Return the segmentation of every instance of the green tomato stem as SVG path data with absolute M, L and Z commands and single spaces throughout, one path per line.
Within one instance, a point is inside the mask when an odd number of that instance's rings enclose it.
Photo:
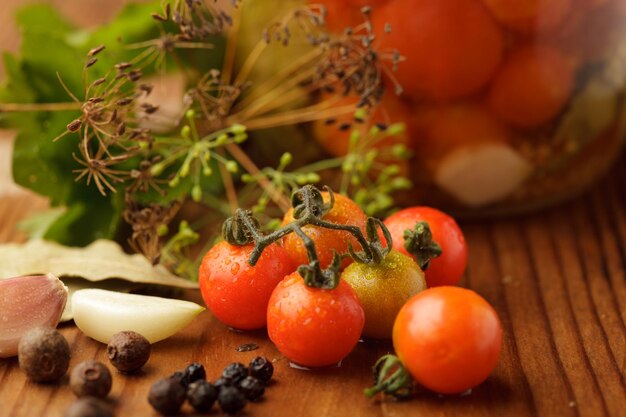
M 292 197 L 292 204 L 294 221 L 267 235 L 263 235 L 259 229 L 259 223 L 250 211 L 238 209 L 235 214 L 224 222 L 222 232 L 225 240 L 232 245 L 244 245 L 254 243 L 254 248 L 248 260 L 251 266 L 255 265 L 266 247 L 291 233 L 295 233 L 303 243 L 306 249 L 309 263 L 298 267 L 298 271 L 307 285 L 317 288 L 332 289 L 337 287 L 339 283 L 339 271 L 343 254 L 334 254 L 332 264 L 326 269 L 321 268 L 314 241 L 307 236 L 302 229 L 304 226 L 311 225 L 332 230 L 346 231 L 356 238 L 363 251 L 358 253 L 349 245 L 349 253 L 357 262 L 370 263 L 380 262 L 387 254 L 392 247 L 391 235 L 384 225 L 380 220 L 369 218 L 367 222 L 367 239 L 358 226 L 337 224 L 323 220 L 324 215 L 330 211 L 334 205 L 334 195 L 331 189 L 326 188 L 330 196 L 330 201 L 325 203 L 321 193 L 317 188 L 311 185 L 306 185 L 295 192 Z M 387 242 L 386 248 L 383 246 L 378 233 L 380 227 Z
M 424 221 L 416 223 L 413 230 L 409 229 L 405 229 L 403 236 L 405 240 L 404 247 L 409 253 L 413 255 L 416 261 L 422 270 L 426 270 L 429 266 L 432 259 L 439 257 L 442 253 L 441 246 L 434 240 L 428 223 Z

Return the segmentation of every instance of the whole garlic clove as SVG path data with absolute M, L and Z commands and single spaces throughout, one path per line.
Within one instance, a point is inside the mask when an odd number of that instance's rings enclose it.
M 181 300 L 134 294 L 129 294 L 99 289 L 84 289 L 74 293 L 71 298 L 72 311 L 74 315 L 74 321 L 77 326 L 85 335 L 103 343 L 108 343 L 113 335 L 121 331 L 133 331 L 145 337 L 151 344 L 172 336 L 186 326 L 205 308 L 193 302 Z
M 18 343 L 22 335 L 34 327 L 43 326 L 57 327 L 68 298 L 68 290 L 62 282 L 54 275 L 29 276 L 0 279 L 0 358 L 15 356 L 17 352 Z
M 435 183 L 468 207 L 478 207 L 497 202 L 513 193 L 533 172 L 533 166 L 514 149 L 509 145 L 502 143 L 484 143 L 473 146 L 469 146 L 456 149 L 442 159 L 435 173 Z

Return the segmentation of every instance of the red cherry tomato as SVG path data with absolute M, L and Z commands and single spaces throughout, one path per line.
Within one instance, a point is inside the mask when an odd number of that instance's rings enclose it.
M 398 64 L 398 69 L 395 75 L 409 97 L 418 100 L 425 98 L 440 101 L 445 101 L 471 94 L 479 90 L 488 82 L 500 63 L 504 44 L 502 33 L 495 20 L 479 0 L 394 0 L 373 11 L 372 22 L 380 45 L 378 49 L 382 51 L 396 50 L 407 60 Z M 387 34 L 383 31 L 388 23 L 391 27 L 391 32 Z
M 336 364 L 350 353 L 358 341 L 364 325 L 364 313 L 355 293 L 347 283 L 341 281 L 338 287 L 332 290 L 318 289 L 306 286 L 301 276 L 297 272 L 285 277 L 272 293 L 267 311 L 267 325 L 269 337 L 281 353 L 295 363 L 309 367 L 322 367 Z
M 348 232 L 335 230 L 309 225 L 301 229 L 314 241 L 321 267 L 326 268 L 331 264 L 334 252 L 340 255 L 348 252 L 349 242 L 357 252 L 360 248 L 359 242 Z M 334 193 L 335 203 L 332 209 L 322 219 L 332 223 L 346 225 L 348 224 L 358 226 L 364 233 L 367 217 L 361 208 L 350 198 Z M 296 266 L 309 263 L 306 250 L 301 240 L 294 232 L 283 238 L 283 245 Z M 282 226 L 293 221 L 293 209 L 290 209 L 284 216 Z M 330 197 L 328 192 L 321 192 L 324 202 L 328 202 Z M 342 263 L 343 269 L 351 262 L 351 258 L 346 258 Z
M 392 236 L 393 242 L 393 248 L 403 253 L 410 255 L 404 247 L 404 230 L 409 229 L 413 230 L 417 222 L 424 221 L 428 223 L 433 236 L 433 240 L 439 244 L 443 253 L 438 257 L 431 260 L 428 268 L 425 272 L 425 276 L 428 287 L 457 284 L 464 273 L 467 263 L 467 248 L 463 234 L 455 220 L 450 216 L 436 209 L 428 207 L 412 207 L 397 212 L 384 221 Z
M 445 394 L 460 393 L 472 388 L 484 381 L 496 366 L 501 348 L 502 332 L 500 321 L 493 307 L 473 291 L 457 287 L 437 287 L 421 292 L 410 299 L 400 311 L 393 327 L 393 344 L 398 356 L 413 377 L 421 384 L 433 391 Z
M 247 261 L 253 249 L 253 245 L 235 246 L 223 241 L 209 250 L 202 260 L 199 272 L 199 282 L 202 295 L 207 306 L 219 320 L 236 329 L 247 330 L 262 328 L 266 326 L 266 314 L 268 302 L 272 292 L 278 283 L 287 275 L 294 271 L 295 267 L 284 249 L 276 244 L 272 244 L 265 249 L 255 266 L 251 267 Z

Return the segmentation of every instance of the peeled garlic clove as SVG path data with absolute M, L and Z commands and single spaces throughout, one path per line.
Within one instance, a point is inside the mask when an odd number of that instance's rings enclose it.
M 88 336 L 103 343 L 108 343 L 113 335 L 121 331 L 134 331 L 144 336 L 151 344 L 172 336 L 192 321 L 194 317 L 205 309 L 201 306 L 191 302 L 166 298 L 116 292 L 98 289 L 86 289 L 77 291 L 71 298 L 72 308 L 75 324 Z
M 533 170 L 533 166 L 514 149 L 508 145 L 501 143 L 485 143 L 477 145 L 459 148 L 444 157 L 440 162 L 435 174 L 435 180 L 436 184 L 466 205 L 472 207 L 482 206 L 499 201 L 512 193 L 529 177 Z
M 17 355 L 18 343 L 22 335 L 31 329 L 40 326 L 56 327 L 63 311 L 68 297 L 68 291 L 64 284 L 53 274 L 46 275 L 17 277 L 0 280 L 0 357 L 8 357 Z

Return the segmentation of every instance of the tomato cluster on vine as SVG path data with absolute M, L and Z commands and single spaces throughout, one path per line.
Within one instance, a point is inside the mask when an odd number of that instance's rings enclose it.
M 199 280 L 203 298 L 215 317 L 232 328 L 246 330 L 267 327 L 269 337 L 280 353 L 299 366 L 320 367 L 335 365 L 350 354 L 360 339 L 392 339 L 400 360 L 416 380 L 437 392 L 458 392 L 459 387 L 467 389 L 481 382 L 495 366 L 501 336 L 497 315 L 482 314 L 474 306 L 489 305 L 470 290 L 460 293 L 454 291 L 465 270 L 467 251 L 462 231 L 450 216 L 429 207 L 415 207 L 403 210 L 383 221 L 367 217 L 353 201 L 328 189 L 321 191 L 312 186 L 304 186 L 292 196 L 292 208 L 285 214 L 281 227 L 270 233 L 263 233 L 259 224 L 250 211 L 239 209 L 223 226 L 224 239 L 207 252 L 200 267 Z M 493 342 L 488 353 L 467 349 L 462 354 L 471 362 L 482 354 L 490 354 L 490 360 L 480 360 L 484 370 L 473 377 L 465 371 L 462 381 L 450 388 L 423 378 L 423 374 L 437 374 L 436 362 L 415 364 L 429 356 L 417 353 L 427 345 L 429 349 L 452 349 L 454 337 L 468 337 L 481 319 L 490 316 Z M 421 315 L 412 311 L 430 299 L 438 300 L 440 314 Z M 393 393 L 388 384 L 388 375 L 379 375 L 383 382 L 371 390 Z M 442 364 L 438 376 L 448 371 L 447 381 L 458 363 L 448 362 Z M 482 300 L 483 304 L 470 300 L 456 308 L 454 303 L 470 293 Z M 476 322 L 472 328 L 463 323 L 468 318 Z M 430 334 L 425 340 L 417 329 Z M 462 316 L 454 313 L 455 309 L 463 310 Z

